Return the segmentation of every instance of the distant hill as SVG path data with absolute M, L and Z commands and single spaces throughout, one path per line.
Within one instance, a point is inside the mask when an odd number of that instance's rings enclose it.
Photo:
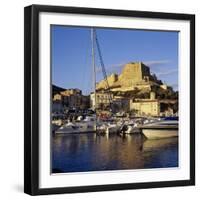
M 52 95 L 54 95 L 66 90 L 66 89 L 59 87 L 55 85 L 52 85 Z

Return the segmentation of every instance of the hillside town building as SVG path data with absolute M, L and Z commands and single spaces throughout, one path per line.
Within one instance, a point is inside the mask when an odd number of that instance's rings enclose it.
M 102 109 L 106 109 L 109 105 L 110 107 L 110 104 L 113 98 L 113 94 L 103 91 L 98 92 L 96 93 L 96 97 L 95 96 L 94 93 L 91 93 L 90 96 L 91 108 Z M 95 102 L 95 98 L 97 99 L 96 100 Z

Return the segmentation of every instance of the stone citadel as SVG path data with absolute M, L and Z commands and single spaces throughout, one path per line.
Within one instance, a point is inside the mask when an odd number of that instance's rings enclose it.
M 107 77 L 108 82 L 110 90 L 113 91 L 131 91 L 135 89 L 150 91 L 154 88 L 158 88 L 159 87 L 165 89 L 169 88 L 164 83 L 163 85 L 162 81 L 157 79 L 156 75 L 152 75 L 150 72 L 150 68 L 141 62 L 130 62 L 132 63 L 125 64 L 125 65 L 120 75 L 114 73 Z M 96 84 L 96 89 L 99 90 L 107 89 L 106 80 L 103 80 Z

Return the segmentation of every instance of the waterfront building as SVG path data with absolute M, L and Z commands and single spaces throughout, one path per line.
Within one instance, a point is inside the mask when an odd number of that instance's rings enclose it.
M 53 96 L 52 107 L 52 112 L 55 113 L 62 113 L 63 111 L 63 96 L 60 94 L 58 93 Z
M 53 100 L 52 105 L 52 113 L 63 113 L 64 109 L 62 102 L 62 100 Z
M 63 91 L 62 91 L 59 93 L 63 96 L 78 95 L 82 95 L 82 91 L 81 90 L 76 88 L 75 89 L 71 88 L 73 89 L 67 89 Z
M 116 112 L 121 112 L 119 111 L 128 112 L 130 109 L 130 100 L 131 99 L 120 96 L 114 96 L 113 98 L 112 105 L 112 109 Z
M 64 99 L 64 105 L 67 107 L 71 108 L 86 109 L 90 107 L 90 97 L 88 96 L 81 95 L 77 94 L 79 95 L 75 95 L 65 96 Z
M 62 101 L 62 95 L 60 94 L 55 94 L 53 97 L 53 101 Z
M 94 108 L 99 109 L 105 109 L 109 107 L 111 102 L 113 98 L 113 94 L 109 93 L 105 91 L 98 91 L 100 92 L 96 92 L 96 103 L 95 101 L 95 97 L 94 93 L 91 93 L 90 96 L 91 107 L 94 109 Z
M 160 103 L 158 99 L 156 99 L 156 97 L 155 92 L 150 92 L 150 99 L 135 99 L 130 101 L 130 110 L 134 111 L 134 113 L 138 116 L 160 116 Z
M 54 110 L 59 111 L 63 110 L 67 108 L 71 108 L 86 109 L 90 107 L 90 98 L 91 97 L 82 95 L 82 91 L 78 89 L 67 89 L 63 91 L 62 91 L 59 93 L 58 93 L 53 96 L 53 104 Z
M 63 104 L 64 105 L 67 107 L 69 107 L 70 101 L 69 96 L 62 96 Z
M 142 100 L 132 101 L 131 99 L 130 106 L 130 110 L 134 111 L 135 115 L 138 116 L 160 116 L 160 104 L 158 100 L 157 99 L 153 100 L 149 99 L 140 99 Z
M 82 109 L 86 109 L 90 108 L 90 97 L 88 94 L 87 96 L 83 95 L 81 97 L 80 108 Z
M 163 99 L 165 100 L 160 99 L 156 99 L 156 95 L 155 92 L 150 92 L 150 98 L 148 99 L 134 99 L 130 100 L 130 111 L 132 111 L 138 116 L 174 116 L 177 111 L 178 111 L 178 108 L 175 108 L 174 105 L 177 105 L 178 101 L 179 100 Z
M 71 108 L 79 108 L 81 103 L 81 96 L 79 95 L 71 95 L 68 97 L 69 101 L 68 107 Z

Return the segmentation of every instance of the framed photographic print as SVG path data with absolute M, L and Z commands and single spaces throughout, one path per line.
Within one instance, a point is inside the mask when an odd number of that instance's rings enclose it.
M 195 181 L 195 23 L 195 15 L 184 14 L 149 12 L 54 6 L 34 5 L 25 8 L 25 94 L 24 169 L 24 192 L 32 195 L 117 190 L 162 187 L 194 185 Z

